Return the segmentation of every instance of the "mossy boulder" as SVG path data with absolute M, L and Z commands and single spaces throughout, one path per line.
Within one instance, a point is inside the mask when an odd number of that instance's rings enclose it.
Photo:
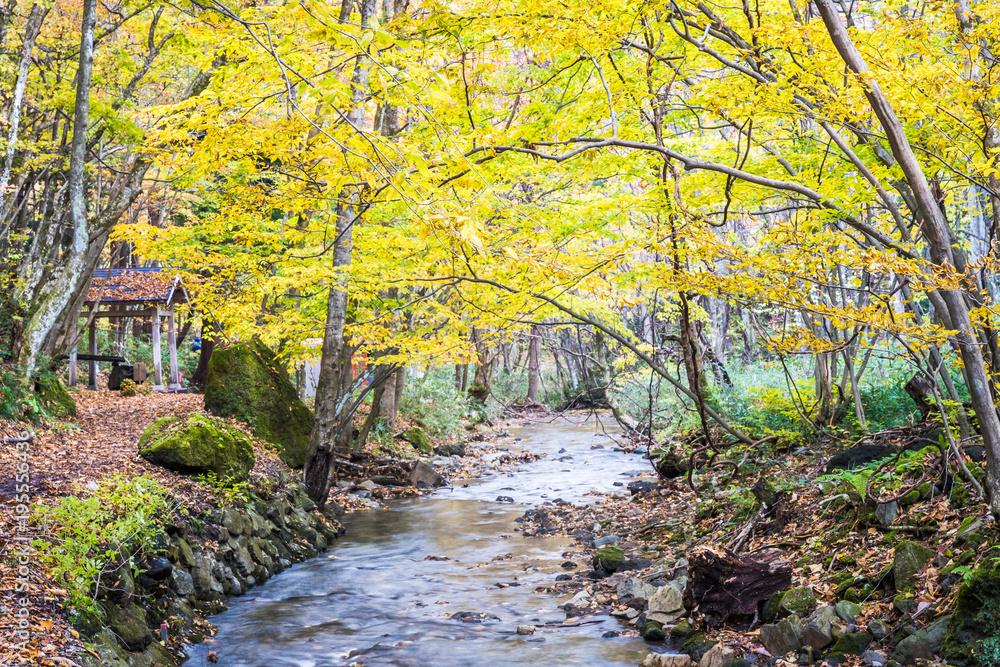
M 607 572 L 612 573 L 616 572 L 625 561 L 624 551 L 619 547 L 614 545 L 606 545 L 599 548 L 595 553 L 592 564 L 595 569 L 601 569 Z
M 182 473 L 195 474 L 214 473 L 219 480 L 228 483 L 243 482 L 256 461 L 251 442 L 247 436 L 219 420 L 196 413 L 184 419 L 174 416 L 162 418 L 146 429 L 139 441 L 139 454 L 153 464 Z
M 35 383 L 35 394 L 48 413 L 53 417 L 60 419 L 76 416 L 76 406 L 75 401 L 66 388 L 58 378 L 50 376 L 36 378 Z
M 302 468 L 308 451 L 310 436 L 314 420 L 313 414 L 300 399 L 284 368 L 278 362 L 273 352 L 261 342 L 255 340 L 249 343 L 239 343 L 227 348 L 215 350 L 209 363 L 205 387 L 205 405 L 207 410 L 216 416 L 233 417 L 250 425 L 257 436 L 278 447 L 282 460 L 293 468 Z
M 969 580 L 960 587 L 950 621 L 941 656 L 957 667 L 968 667 L 1000 664 L 1000 562 L 987 557 L 984 561 L 988 564 L 975 570 Z M 997 556 L 996 551 L 992 551 L 988 556 Z
M 399 434 L 399 437 L 410 444 L 421 453 L 429 455 L 434 453 L 434 449 L 429 438 L 424 430 L 417 425 Z
M 893 574 L 896 590 L 901 591 L 913 590 L 917 582 L 917 573 L 935 556 L 934 551 L 922 545 L 912 541 L 903 541 L 896 545 L 893 566 Z
M 835 643 L 830 650 L 830 654 L 861 655 L 871 643 L 873 638 L 869 633 L 846 633 L 839 639 Z
M 790 614 L 796 614 L 800 616 L 804 616 L 816 606 L 817 600 L 811 587 L 805 587 L 793 588 L 784 593 L 778 605 L 778 615 L 782 616 Z

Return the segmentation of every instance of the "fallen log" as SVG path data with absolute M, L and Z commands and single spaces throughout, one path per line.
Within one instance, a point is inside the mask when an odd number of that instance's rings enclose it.
M 727 550 L 704 547 L 691 551 L 687 557 L 689 561 L 688 581 L 683 596 L 684 606 L 692 613 L 696 612 L 703 616 L 707 627 L 716 627 L 732 616 L 748 616 L 756 614 L 760 603 L 767 600 L 775 593 L 791 586 L 792 563 L 782 559 L 783 553 L 777 550 L 768 550 L 741 556 Z

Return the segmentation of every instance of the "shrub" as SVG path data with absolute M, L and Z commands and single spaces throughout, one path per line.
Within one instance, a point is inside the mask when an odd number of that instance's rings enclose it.
M 155 479 L 144 475 L 130 479 L 121 474 L 101 481 L 89 496 L 66 496 L 53 505 L 38 507 L 35 516 L 47 538 L 34 541 L 34 546 L 42 563 L 48 566 L 53 577 L 64 584 L 68 593 L 70 606 L 81 611 L 93 611 L 95 607 L 96 586 L 102 574 L 126 564 L 135 572 L 142 554 L 151 550 L 152 540 L 160 531 L 160 521 L 169 507 L 167 493 Z
M 121 396 L 129 397 L 136 396 L 138 392 L 138 386 L 132 379 L 126 378 L 121 381 L 120 392 Z

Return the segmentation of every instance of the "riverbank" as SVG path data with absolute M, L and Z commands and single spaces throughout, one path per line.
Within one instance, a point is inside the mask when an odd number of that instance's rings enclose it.
M 608 614 L 621 618 L 622 632 L 646 637 L 657 650 L 680 651 L 679 658 L 650 658 L 649 664 L 745 667 L 749 665 L 833 665 L 998 664 L 984 655 L 981 662 L 954 657 L 964 642 L 984 640 L 965 628 L 982 620 L 951 617 L 962 582 L 978 577 L 970 588 L 986 589 L 974 605 L 968 600 L 963 614 L 994 613 L 1000 602 L 990 584 L 998 531 L 984 503 L 971 501 L 973 487 L 960 479 L 945 493 L 932 474 L 911 493 L 882 492 L 881 499 L 903 494 L 898 500 L 879 504 L 864 500 L 866 483 L 876 464 L 841 456 L 832 463 L 828 458 L 803 447 L 768 461 L 761 455 L 748 472 L 734 475 L 730 466 L 696 473 L 690 483 L 684 474 L 669 480 L 650 475 L 588 506 L 541 504 L 519 519 L 525 535 L 558 534 L 574 537 L 576 546 L 569 556 L 578 569 L 553 586 L 552 592 L 576 596 L 566 609 L 568 618 Z M 756 592 L 734 573 L 715 582 L 715 591 L 731 588 L 733 615 L 720 619 L 708 596 L 704 577 L 720 573 L 691 573 L 693 554 L 706 555 L 728 563 L 772 553 L 784 564 L 788 580 L 737 614 L 736 608 Z M 902 466 L 933 470 L 934 441 L 919 442 L 925 429 L 896 430 L 894 443 L 875 437 L 849 451 L 853 454 L 866 446 L 903 446 L 918 441 L 912 453 L 892 462 L 896 476 L 913 475 Z M 983 470 L 971 457 L 967 463 L 977 475 Z M 673 585 L 677 595 L 661 594 Z
M 417 459 L 393 458 L 368 453 L 350 467 L 355 476 L 341 479 L 323 512 L 318 511 L 296 481 L 300 473 L 287 467 L 268 444 L 252 437 L 255 462 L 246 483 L 231 488 L 160 468 L 139 457 L 136 444 L 146 427 L 165 416 L 185 417 L 204 411 L 201 395 L 169 394 L 123 397 L 116 392 L 77 392 L 77 417 L 38 428 L 27 452 L 27 493 L 19 491 L 14 447 L 3 449 L 0 467 L 12 473 L 0 480 L 0 533 L 5 536 L 0 551 L 0 633 L 4 634 L 0 664 L 100 664 L 98 655 L 110 664 L 137 665 L 171 664 L 183 658 L 183 645 L 213 632 L 206 618 L 224 608 L 225 599 L 245 592 L 298 561 L 314 557 L 343 532 L 337 517 L 349 510 L 379 506 L 379 500 L 428 492 L 438 482 L 432 474 L 458 481 L 502 464 L 503 454 L 493 449 L 490 434 L 475 435 L 464 456 L 432 456 L 422 469 L 428 481 L 414 483 L 408 476 Z M 33 540 L 52 541 L 39 525 L 17 521 L 19 504 L 33 509 L 56 506 L 68 497 L 87 498 L 115 479 L 149 480 L 165 490 L 170 504 L 156 520 L 161 530 L 150 553 L 127 564 L 130 554 L 100 571 L 103 583 L 96 591 L 94 613 L 80 614 L 71 609 L 67 584 L 53 577 L 51 564 L 43 562 L 36 547 L 21 567 L 13 548 Z M 167 646 L 159 647 L 159 629 L 166 622 Z M 251 436 L 247 426 L 228 419 L 229 425 Z

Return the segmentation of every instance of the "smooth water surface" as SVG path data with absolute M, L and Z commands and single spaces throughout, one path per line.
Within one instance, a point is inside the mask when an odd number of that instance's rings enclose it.
M 553 582 L 571 542 L 563 537 L 523 537 L 515 520 L 527 507 L 558 498 L 577 504 L 596 500 L 589 492 L 615 490 L 613 484 L 650 471 L 642 457 L 616 452 L 593 416 L 561 418 L 514 427 L 500 446 L 546 454 L 543 459 L 522 465 L 516 475 L 497 475 L 427 496 L 389 502 L 387 510 L 358 512 L 345 516 L 348 533 L 318 558 L 296 565 L 242 597 L 230 600 L 231 609 L 213 618 L 220 632 L 212 641 L 191 648 L 188 666 L 204 664 L 209 650 L 216 651 L 220 665 L 320 667 L 351 664 L 378 665 L 636 665 L 649 650 L 644 641 L 634 637 L 601 638 L 604 632 L 623 629 L 620 622 L 610 617 L 568 621 L 558 605 L 568 600 L 534 589 Z M 460 611 L 492 614 L 501 620 L 467 624 L 449 617 Z M 538 626 L 535 635 L 516 635 L 519 623 Z M 498 495 L 513 498 L 515 502 L 495 502 Z

